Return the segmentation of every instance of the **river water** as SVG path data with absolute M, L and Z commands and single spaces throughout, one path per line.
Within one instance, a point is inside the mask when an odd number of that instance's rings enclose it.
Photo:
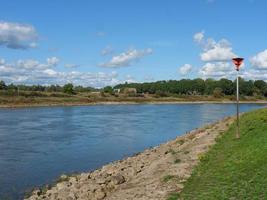
M 26 108 L 16 109 L 0 109 L 0 199 L 22 199 L 24 192 L 35 186 L 40 186 L 46 183 L 52 182 L 55 178 L 64 173 L 72 173 L 93 170 L 111 161 L 117 160 L 143 150 L 146 148 L 157 145 L 193 129 L 227 116 L 235 114 L 235 104 L 169 104 L 167 105 L 103 105 L 89 106 L 55 107 Z M 262 107 L 265 105 L 249 104 L 243 104 L 239 107 L 241 111 L 248 111 Z

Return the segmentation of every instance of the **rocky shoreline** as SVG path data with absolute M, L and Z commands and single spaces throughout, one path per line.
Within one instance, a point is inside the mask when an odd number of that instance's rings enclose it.
M 132 200 L 147 200 L 151 199 L 156 200 L 164 200 L 172 193 L 178 193 L 182 190 L 184 182 L 190 177 L 193 167 L 197 165 L 204 153 L 215 143 L 215 139 L 225 132 L 230 124 L 235 120 L 231 116 L 217 122 L 195 130 L 178 137 L 173 140 L 127 158 L 107 164 L 101 168 L 91 172 L 68 176 L 63 174 L 54 186 L 47 186 L 41 189 L 37 189 L 32 192 L 30 197 L 25 198 L 25 200 L 38 200 L 42 199 L 53 200 Z

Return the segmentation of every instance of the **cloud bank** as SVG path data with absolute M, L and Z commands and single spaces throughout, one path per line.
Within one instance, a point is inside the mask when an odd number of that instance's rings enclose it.
M 129 66 L 138 61 L 142 58 L 147 55 L 149 55 L 152 53 L 152 49 L 150 48 L 148 48 L 143 50 L 131 49 L 116 56 L 113 56 L 111 60 L 107 62 L 99 64 L 99 66 L 104 67 L 114 68 L 121 67 L 125 67 Z
M 30 25 L 25 24 L 13 23 L 2 21 L 0 21 L 0 45 L 12 49 L 26 49 L 38 47 L 36 42 L 38 38 L 38 35 L 34 27 Z
M 36 84 L 45 85 L 56 84 L 63 85 L 70 82 L 76 85 L 90 86 L 98 88 L 103 87 L 107 85 L 115 85 L 124 81 L 119 80 L 117 72 L 106 73 L 100 72 L 93 73 L 89 72 L 77 72 L 79 71 L 64 72 L 56 70 L 56 66 L 59 64 L 59 59 L 55 57 L 46 58 L 46 62 L 40 62 L 33 59 L 19 60 L 13 63 L 8 63 L 3 60 L 5 59 L 0 59 L 0 80 L 3 80 L 8 83 L 23 84 Z

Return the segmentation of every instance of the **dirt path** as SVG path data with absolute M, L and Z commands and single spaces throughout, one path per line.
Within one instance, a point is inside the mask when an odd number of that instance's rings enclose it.
M 183 184 L 190 175 L 194 166 L 198 163 L 200 158 L 215 142 L 215 138 L 221 135 L 234 120 L 231 118 L 226 118 L 214 124 L 206 126 L 202 128 L 194 130 L 176 139 L 153 148 L 131 157 L 106 165 L 99 169 L 90 173 L 85 173 L 69 177 L 64 175 L 61 177 L 61 181 L 51 188 L 50 187 L 40 190 L 35 190 L 29 200 L 41 199 L 74 200 L 74 199 L 85 200 L 99 200 L 103 199 L 108 200 L 161 200 L 166 199 L 169 194 L 174 192 L 178 192 L 182 190 Z

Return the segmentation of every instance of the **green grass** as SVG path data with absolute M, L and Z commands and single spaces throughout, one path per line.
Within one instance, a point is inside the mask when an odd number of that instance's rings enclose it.
M 181 162 L 181 159 L 178 158 L 174 160 L 174 163 L 177 164 Z
M 172 175 L 167 175 L 163 177 L 163 181 L 166 182 L 167 182 L 175 177 Z
M 172 195 L 171 193 L 167 199 L 168 200 L 177 200 L 179 197 L 180 196 L 179 193 L 172 193 Z
M 168 153 L 172 153 L 170 154 L 174 155 L 178 153 L 174 150 L 172 149 L 169 149 Z
M 249 199 L 247 200 L 260 199 L 267 199 L 267 108 L 244 114 L 241 118 L 241 139 L 235 139 L 235 124 L 231 125 L 228 131 L 222 136 L 208 153 L 201 157 L 200 164 L 196 167 L 191 176 L 186 183 L 181 195 L 180 199 L 200 200 L 227 199 L 240 200 Z

